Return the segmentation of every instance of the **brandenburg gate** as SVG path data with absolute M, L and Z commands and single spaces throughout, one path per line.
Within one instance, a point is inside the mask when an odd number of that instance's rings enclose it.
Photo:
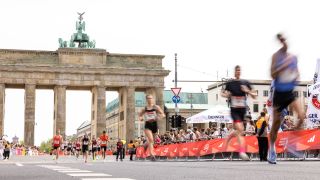
M 3 135 L 4 129 L 5 105 L 5 88 L 20 88 L 25 89 L 25 106 L 24 111 L 25 115 L 24 126 L 24 141 L 26 145 L 34 145 L 35 107 L 36 89 L 52 89 L 54 92 L 54 111 L 53 130 L 54 134 L 60 129 L 61 135 L 65 137 L 66 121 L 66 90 L 88 90 L 92 92 L 91 131 L 91 135 L 99 136 L 106 127 L 106 95 L 105 91 L 114 90 L 119 92 L 120 120 L 125 120 L 125 129 L 127 140 L 134 139 L 135 105 L 135 91 L 145 91 L 146 93 L 154 95 L 157 104 L 163 107 L 163 100 L 164 78 L 170 73 L 162 67 L 162 60 L 165 56 L 155 55 L 144 55 L 122 54 L 109 53 L 104 49 L 96 49 L 94 41 L 89 42 L 89 37 L 82 32 L 84 25 L 81 14 L 77 23 L 77 28 L 78 32 L 72 35 L 68 48 L 67 42 L 60 39 L 60 47 L 55 51 L 27 50 L 0 49 L 0 135 Z M 160 132 L 164 132 L 166 127 L 166 121 L 161 119 L 159 126 Z M 79 43 L 77 48 L 74 43 Z

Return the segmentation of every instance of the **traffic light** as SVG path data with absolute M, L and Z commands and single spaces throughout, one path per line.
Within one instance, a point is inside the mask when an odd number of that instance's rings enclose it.
M 171 123 L 171 127 L 174 128 L 176 127 L 176 124 L 175 115 L 172 115 L 170 118 Z
M 182 118 L 181 115 L 177 115 L 179 116 L 176 116 L 175 123 L 176 121 L 176 127 L 181 127 L 182 122 Z

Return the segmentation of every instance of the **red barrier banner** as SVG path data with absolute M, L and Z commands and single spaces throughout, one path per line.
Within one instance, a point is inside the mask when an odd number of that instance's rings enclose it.
M 171 157 L 194 157 L 207 155 L 216 153 L 229 152 L 237 152 L 239 148 L 239 145 L 236 138 L 232 138 L 230 142 L 228 148 L 225 147 L 226 139 L 217 139 L 201 141 L 184 143 L 177 144 L 163 145 L 155 147 L 155 151 L 156 156 Z M 288 131 L 279 133 L 275 144 L 276 146 L 277 153 L 309 150 L 320 149 L 320 129 L 314 129 L 312 130 Z M 259 150 L 256 136 L 245 136 L 246 148 L 247 153 L 258 153 Z M 144 158 L 150 156 L 149 151 L 144 149 L 143 147 L 138 147 L 136 152 L 137 158 Z

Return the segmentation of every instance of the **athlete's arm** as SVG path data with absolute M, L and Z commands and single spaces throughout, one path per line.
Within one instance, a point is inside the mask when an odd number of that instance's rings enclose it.
M 143 116 L 145 112 L 145 109 L 142 109 L 139 114 L 138 120 L 139 119 L 141 121 L 143 121 Z
M 249 85 L 241 85 L 241 90 L 252 97 L 254 100 L 257 96 L 256 91 L 252 90 L 253 89 L 250 90 L 248 86 Z
M 162 109 L 157 105 L 156 106 L 157 110 L 158 118 L 161 119 L 166 117 Z
M 228 98 L 232 95 L 231 94 L 229 91 L 225 90 L 222 90 L 224 91 L 221 91 L 221 96 L 223 97 Z
M 275 53 L 272 57 L 271 70 L 271 77 L 274 79 L 276 79 L 278 72 L 276 71 L 275 62 L 276 62 L 275 55 L 276 57 Z

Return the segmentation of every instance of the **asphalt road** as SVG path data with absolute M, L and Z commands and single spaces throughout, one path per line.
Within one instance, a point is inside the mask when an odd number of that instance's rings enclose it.
M 131 162 L 126 159 L 122 162 L 120 161 L 116 162 L 114 157 L 109 157 L 106 162 L 100 160 L 96 161 L 90 161 L 86 163 L 81 159 L 77 160 L 73 157 L 62 157 L 56 164 L 49 156 L 43 156 L 39 157 L 15 157 L 8 161 L 0 161 L 0 180 L 48 180 L 75 180 L 79 179 L 88 180 L 128 180 L 132 179 L 139 180 L 158 180 L 162 179 L 169 180 L 186 179 L 190 180 L 199 179 L 204 179 L 208 180 L 217 179 L 228 180 L 233 179 L 242 180 L 253 180 L 270 179 L 274 180 L 281 179 L 285 180 L 298 179 L 311 179 L 320 179 L 320 160 L 306 161 L 279 161 L 277 165 L 270 165 L 264 162 L 254 161 L 249 162 L 237 161 L 159 161 L 155 162 L 145 161 L 135 161 Z

